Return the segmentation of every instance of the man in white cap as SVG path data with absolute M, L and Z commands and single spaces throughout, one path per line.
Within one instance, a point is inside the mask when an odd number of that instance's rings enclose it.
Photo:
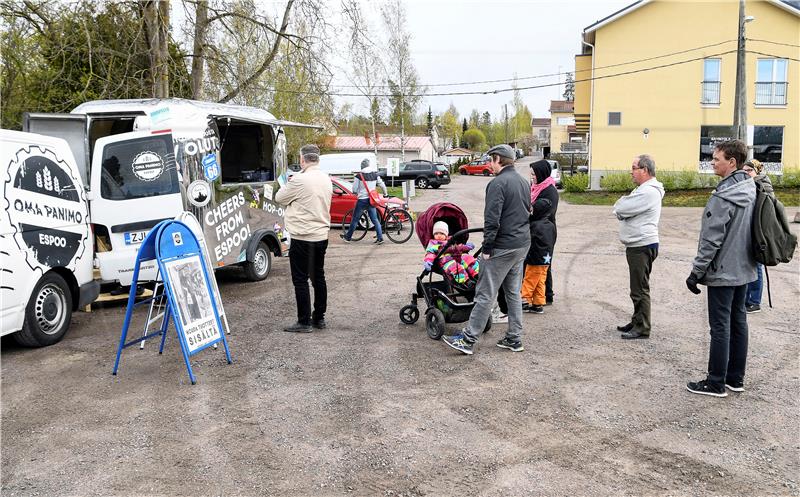
M 516 352 L 524 350 L 521 339 L 522 333 L 522 310 L 520 294 L 524 263 L 530 244 L 529 216 L 531 211 L 530 184 L 514 169 L 515 153 L 510 146 L 503 144 L 491 148 L 488 152 L 495 177 L 486 187 L 484 215 L 484 235 L 480 277 L 477 284 L 474 305 L 468 324 L 459 334 L 442 338 L 446 344 L 464 354 L 472 355 L 474 346 L 491 316 L 491 311 L 501 285 L 507 298 L 509 325 L 505 337 L 498 342 L 496 346 Z

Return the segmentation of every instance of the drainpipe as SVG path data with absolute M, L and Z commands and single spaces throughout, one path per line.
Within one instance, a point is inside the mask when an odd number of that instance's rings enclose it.
M 587 156 L 589 181 L 588 188 L 590 191 L 592 188 L 592 158 L 593 136 L 593 128 L 595 120 L 594 109 L 594 104 L 595 91 L 594 87 L 595 51 L 595 46 L 585 41 L 582 35 L 582 44 L 591 47 L 592 60 L 591 81 L 590 112 L 590 127 L 588 145 L 588 152 Z

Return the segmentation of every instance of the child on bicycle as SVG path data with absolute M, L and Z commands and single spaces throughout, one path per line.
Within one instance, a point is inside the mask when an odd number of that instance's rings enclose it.
M 471 279 L 476 279 L 480 269 L 478 260 L 468 252 L 475 248 L 474 244 L 468 242 L 463 244 L 454 244 L 449 247 L 446 252 L 439 257 L 438 263 L 442 270 L 452 278 L 457 284 L 465 284 Z M 438 251 L 450 240 L 449 233 L 449 228 L 446 222 L 440 221 L 434 223 L 432 233 L 433 237 L 427 245 L 423 265 L 427 272 L 431 270 Z

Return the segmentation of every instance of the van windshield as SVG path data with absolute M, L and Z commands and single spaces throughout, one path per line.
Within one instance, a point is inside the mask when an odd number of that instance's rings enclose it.
M 175 163 L 174 153 L 170 135 L 156 135 L 107 145 L 103 151 L 101 170 L 101 197 L 110 200 L 126 200 L 178 193 L 180 189 Z

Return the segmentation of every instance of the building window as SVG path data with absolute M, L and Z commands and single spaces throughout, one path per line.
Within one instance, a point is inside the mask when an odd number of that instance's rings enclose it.
M 611 126 L 620 126 L 621 124 L 621 112 L 609 112 L 608 115 L 608 125 Z
M 538 136 L 540 140 L 545 140 L 548 138 L 547 133 L 548 133 L 546 129 L 541 129 L 539 130 L 538 131 Z
M 756 105 L 787 105 L 787 75 L 788 61 L 785 59 L 759 59 L 757 63 L 756 93 L 755 102 Z
M 721 59 L 715 58 L 704 59 L 704 72 L 703 77 L 701 103 L 706 104 L 716 105 L 720 104 L 720 77 Z
M 557 120 L 557 124 L 561 126 L 565 126 L 574 125 L 575 123 L 574 117 L 558 117 Z

